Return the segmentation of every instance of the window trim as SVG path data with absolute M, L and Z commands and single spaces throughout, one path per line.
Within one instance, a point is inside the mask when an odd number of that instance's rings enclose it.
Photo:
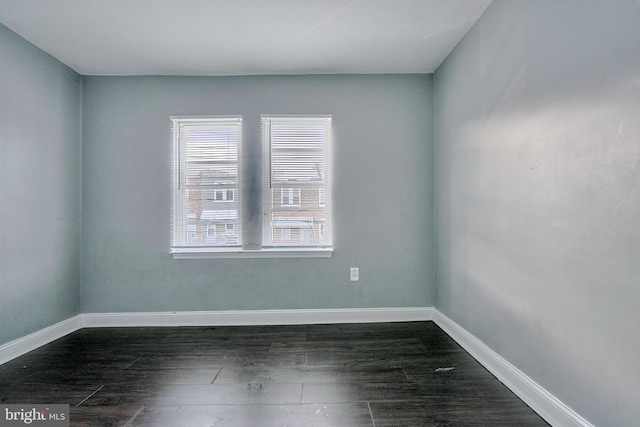
M 180 248 L 180 251 L 171 250 L 172 258 L 177 260 L 184 259 L 238 259 L 247 258 L 251 259 L 266 258 L 329 258 L 333 256 L 333 248 L 284 247 L 255 249 L 256 250 L 242 249 L 235 247 L 228 248 L 222 247 L 218 248 L 204 247 L 191 247 L 187 248 Z

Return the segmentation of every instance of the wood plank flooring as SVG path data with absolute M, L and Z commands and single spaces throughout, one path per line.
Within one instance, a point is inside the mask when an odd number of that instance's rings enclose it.
M 548 426 L 541 418 L 488 372 L 432 322 L 277 326 L 83 329 L 0 366 L 0 403 L 71 404 L 71 426 L 232 426 L 236 427 L 281 426 Z

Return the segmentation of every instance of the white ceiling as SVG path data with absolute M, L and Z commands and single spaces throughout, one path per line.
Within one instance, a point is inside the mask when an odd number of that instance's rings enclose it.
M 483 12 L 492 0 L 0 0 L 0 22 L 81 74 L 88 75 L 224 75 L 350 73 L 431 73 L 437 68 Z

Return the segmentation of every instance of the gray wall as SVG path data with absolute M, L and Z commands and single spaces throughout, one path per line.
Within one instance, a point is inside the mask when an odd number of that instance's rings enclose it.
M 271 309 L 420 306 L 433 306 L 433 96 L 432 75 L 370 76 L 154 77 L 85 77 L 83 81 L 83 265 L 82 307 L 84 312 L 105 312 L 190 310 Z M 170 222 L 170 115 L 219 115 L 240 114 L 244 116 L 245 160 L 248 165 L 260 152 L 260 114 L 333 114 L 334 134 L 334 257 L 326 259 L 173 260 L 168 253 Z M 349 282 L 348 267 L 360 267 L 360 282 Z
M 25 335 L 75 315 L 79 313 L 81 219 L 81 78 L 68 68 L 16 35 L 0 24 L 0 273 L 0 344 Z
M 600 426 L 632 426 L 640 420 L 640 333 L 640 3 L 636 1 L 563 0 L 495 1 L 435 74 L 436 112 L 436 199 L 437 307 L 582 415 Z

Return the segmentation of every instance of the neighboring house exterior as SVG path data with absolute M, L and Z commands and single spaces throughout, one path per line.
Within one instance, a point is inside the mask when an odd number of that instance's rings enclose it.
M 272 241 L 275 245 L 290 246 L 309 245 L 321 245 L 325 243 L 325 198 L 323 189 L 313 188 L 306 188 L 285 187 L 273 189 L 273 204 L 271 218 Z
M 238 223 L 240 206 L 239 193 L 237 188 L 229 188 L 227 184 L 217 188 L 219 177 L 203 175 L 189 178 L 190 182 L 207 189 L 189 190 L 186 206 L 186 245 L 199 246 L 217 245 L 222 246 L 238 244 L 241 227 Z M 297 188 L 291 187 L 272 189 L 271 239 L 274 245 L 289 246 L 312 245 L 322 245 L 325 241 L 325 197 L 323 189 L 313 188 Z
M 237 188 L 229 186 L 230 177 L 222 177 L 201 172 L 199 176 L 189 176 L 189 182 L 204 189 L 190 189 L 187 194 L 186 213 L 187 224 L 185 244 L 192 246 L 231 245 L 238 245 L 240 228 L 238 223 L 239 217 L 239 193 Z

